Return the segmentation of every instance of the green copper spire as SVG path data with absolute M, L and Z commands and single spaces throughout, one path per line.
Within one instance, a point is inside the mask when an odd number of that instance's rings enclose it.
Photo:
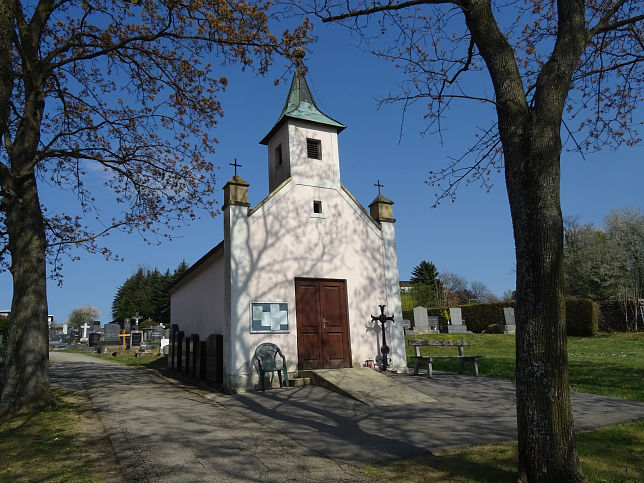
M 283 109 L 277 122 L 271 130 L 260 142 L 260 144 L 268 144 L 268 140 L 286 119 L 297 119 L 330 126 L 337 128 L 338 133 L 342 131 L 346 126 L 327 116 L 319 110 L 312 95 L 305 77 L 305 71 L 300 62 L 296 69 L 288 95 Z

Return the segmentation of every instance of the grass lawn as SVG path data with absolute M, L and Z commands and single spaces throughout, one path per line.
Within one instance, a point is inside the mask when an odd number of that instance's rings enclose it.
M 602 334 L 592 337 L 568 337 L 568 345 L 570 383 L 575 391 L 604 395 L 621 398 L 644 401 L 644 333 L 624 333 Z M 471 345 L 464 350 L 466 355 L 484 355 L 479 361 L 479 371 L 482 376 L 515 379 L 515 336 L 511 334 L 433 334 L 429 335 L 409 336 L 411 338 L 468 339 Z M 435 370 L 458 371 L 458 360 L 439 360 L 433 364 Z M 453 355 L 457 353 L 455 348 L 447 348 L 423 347 L 420 354 Z M 409 365 L 413 367 L 410 358 L 413 354 L 413 348 L 407 346 Z M 466 364 L 466 371 L 470 370 Z
M 91 402 L 83 395 L 54 390 L 56 405 L 50 408 L 25 412 L 0 423 L 0 482 L 79 482 L 120 480 L 120 473 L 116 464 L 113 449 Z
M 404 482 L 426 482 L 430 481 L 443 482 L 516 482 L 517 442 L 474 446 L 460 451 L 389 462 L 364 468 L 366 473 L 376 479 Z M 641 482 L 644 477 L 644 420 L 632 423 L 612 426 L 577 434 L 579 458 L 587 481 L 600 482 Z

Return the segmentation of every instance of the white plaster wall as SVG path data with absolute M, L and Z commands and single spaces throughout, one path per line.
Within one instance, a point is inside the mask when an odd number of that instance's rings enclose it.
M 288 136 L 288 126 L 285 122 L 278 131 L 273 135 L 268 144 L 268 157 L 269 189 L 269 193 L 279 186 L 285 180 L 290 176 L 290 154 Z M 276 148 L 281 145 L 282 155 L 282 165 L 278 166 L 275 154 Z
M 404 330 L 402 326 L 402 307 L 400 293 L 399 271 L 398 266 L 394 224 L 387 222 L 382 222 L 383 252 L 384 257 L 383 262 L 385 277 L 386 294 L 387 300 L 386 315 L 394 315 L 394 324 L 389 323 L 385 325 L 387 332 L 387 337 L 388 345 L 391 350 L 389 357 L 391 358 L 392 367 L 400 372 L 407 372 L 407 365 L 404 334 Z
M 290 176 L 294 178 L 297 183 L 321 186 L 340 186 L 340 174 L 337 132 L 334 128 L 299 120 L 290 120 L 281 126 L 268 143 L 268 154 L 269 192 L 271 192 Z M 306 139 L 313 139 L 320 140 L 322 151 L 322 159 L 311 159 L 307 157 L 307 146 Z M 275 149 L 281 145 L 282 149 L 282 166 L 276 164 Z
M 224 333 L 224 263 L 223 250 L 220 250 L 191 273 L 174 288 L 171 294 L 171 323 L 179 325 L 179 330 L 184 331 L 185 335 L 198 334 L 203 341 L 209 335 L 215 333 Z
M 380 229 L 357 207 L 341 189 L 323 188 L 297 184 L 292 180 L 284 189 L 289 189 L 288 195 L 266 204 L 249 218 L 248 251 L 249 272 L 245 278 L 246 291 L 239 292 L 238 309 L 239 319 L 231 323 L 231 341 L 235 341 L 231 358 L 231 365 L 241 371 L 248 367 L 256 345 L 269 340 L 280 346 L 287 357 L 290 371 L 297 370 L 297 331 L 294 278 L 299 277 L 337 279 L 346 280 L 348 304 L 349 331 L 352 361 L 360 364 L 367 359 L 375 359 L 381 342 L 380 328 L 371 322 L 371 315 L 379 314 L 378 304 L 386 303 L 387 297 L 383 263 L 384 252 Z M 289 318 L 290 334 L 250 334 L 250 305 L 251 301 L 286 301 L 289 305 Z M 310 205 L 313 199 L 322 201 L 324 205 L 324 217 L 311 217 Z
M 296 183 L 307 184 L 318 186 L 338 187 L 340 183 L 340 178 L 338 144 L 336 128 L 298 121 L 288 121 L 288 132 L 290 172 Z M 307 157 L 307 144 L 306 139 L 315 139 L 321 141 L 322 159 L 311 159 Z

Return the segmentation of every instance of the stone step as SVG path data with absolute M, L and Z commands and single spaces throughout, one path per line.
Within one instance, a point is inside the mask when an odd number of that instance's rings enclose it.
M 313 384 L 312 383 L 312 381 L 310 377 L 297 377 L 295 378 L 289 378 L 289 387 L 299 387 L 309 385 Z
M 312 383 L 361 402 L 372 407 L 384 407 L 420 404 L 428 405 L 437 400 L 399 382 L 393 377 L 369 368 L 360 368 L 324 369 L 305 371 L 311 375 Z

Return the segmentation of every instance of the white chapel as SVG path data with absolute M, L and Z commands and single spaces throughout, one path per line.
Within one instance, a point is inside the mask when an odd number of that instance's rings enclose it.
M 385 325 L 391 368 L 406 371 L 406 362 L 392 201 L 379 194 L 366 210 L 341 182 L 338 136 L 346 127 L 318 110 L 307 83 L 304 69 L 300 66 L 296 71 L 283 109 L 276 123 L 259 143 L 267 146 L 269 195 L 253 208 L 248 202 L 249 184 L 236 174 L 224 185 L 224 240 L 197 261 L 171 289 L 171 319 L 185 335 L 196 334 L 203 340 L 211 334 L 222 334 L 223 383 L 226 390 L 233 392 L 250 390 L 257 386 L 258 376 L 253 370 L 253 353 L 259 344 L 267 341 L 278 345 L 286 357 L 289 374 L 302 370 L 352 367 L 377 358 L 381 343 L 381 325 L 373 322 L 370 316 L 380 314 L 379 304 L 386 304 L 385 313 L 394 316 L 394 322 Z

